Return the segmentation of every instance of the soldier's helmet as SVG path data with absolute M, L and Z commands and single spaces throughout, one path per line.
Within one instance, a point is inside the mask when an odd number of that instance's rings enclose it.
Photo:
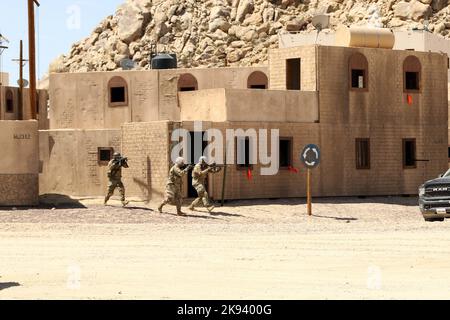
M 180 157 L 179 157 L 175 160 L 175 164 L 179 166 L 181 166 L 185 164 L 185 162 L 184 158 Z
M 115 152 L 113 155 L 114 160 L 115 159 L 117 159 L 121 158 L 121 154 L 119 152 Z

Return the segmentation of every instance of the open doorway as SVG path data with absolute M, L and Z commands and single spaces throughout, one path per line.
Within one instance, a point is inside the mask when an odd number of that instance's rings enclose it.
M 289 90 L 301 90 L 301 59 L 297 58 L 295 59 L 290 59 L 286 60 L 286 89 Z
M 202 155 L 208 144 L 204 139 L 206 132 L 190 132 L 189 156 L 190 162 L 195 165 L 199 159 Z M 190 170 L 188 174 L 188 198 L 197 198 L 197 193 L 195 189 L 192 185 L 192 170 Z M 200 153 L 199 150 L 195 150 L 195 144 L 198 141 L 202 141 L 202 146 Z M 206 180 L 205 187 L 208 191 L 208 180 Z

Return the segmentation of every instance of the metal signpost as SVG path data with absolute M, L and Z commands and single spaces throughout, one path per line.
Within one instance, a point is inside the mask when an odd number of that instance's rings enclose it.
M 320 163 L 320 150 L 318 146 L 313 144 L 308 144 L 303 150 L 300 156 L 300 159 L 307 169 L 307 207 L 308 215 L 311 216 L 312 214 L 312 207 L 311 184 L 311 169 L 316 168 Z

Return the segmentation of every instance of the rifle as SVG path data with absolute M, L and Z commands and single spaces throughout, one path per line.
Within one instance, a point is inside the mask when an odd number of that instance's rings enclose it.
M 114 164 L 118 164 L 121 167 L 127 168 L 129 167 L 128 162 L 128 158 L 124 157 L 119 158 L 114 160 Z
M 219 165 L 214 162 L 215 163 L 213 163 L 207 166 L 210 168 L 211 168 L 213 173 L 217 173 L 223 169 L 221 168 L 225 168 L 227 166 L 225 165 Z

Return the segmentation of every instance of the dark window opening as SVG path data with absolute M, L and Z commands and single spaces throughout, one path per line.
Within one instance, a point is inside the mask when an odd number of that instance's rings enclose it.
M 357 88 L 361 89 L 365 88 L 365 72 L 364 70 L 356 69 L 352 69 L 351 72 L 351 82 L 352 88 Z
M 112 158 L 113 157 L 114 149 L 112 148 L 107 148 L 99 147 L 98 150 L 98 161 L 99 165 L 107 165 Z
M 238 137 L 236 141 L 237 141 L 236 146 L 237 167 L 240 168 L 251 168 L 252 166 L 250 162 L 250 138 L 248 137 L 242 138 L 244 137 Z
M 280 168 L 288 168 L 288 167 L 292 166 L 292 138 L 281 138 L 279 144 L 279 164 Z
M 301 90 L 301 59 L 290 59 L 286 60 L 286 84 L 287 90 Z
M 405 72 L 405 82 L 406 90 L 418 90 L 420 89 L 419 84 L 419 73 L 417 72 Z
M 448 147 L 448 157 L 450 160 L 450 147 Z
M 13 94 L 11 90 L 7 90 L 9 91 L 6 91 L 6 112 L 9 113 L 13 113 L 14 111 L 14 105 Z
M 370 169 L 370 140 L 368 139 L 356 139 L 356 169 Z
M 11 113 L 14 112 L 14 108 L 13 99 L 11 98 L 7 98 L 6 101 L 6 111 L 7 113 Z
M 195 131 L 191 131 L 189 134 L 188 147 L 188 151 L 186 155 L 188 158 L 185 160 L 193 164 L 198 163 L 200 157 L 205 154 L 205 151 L 208 145 L 207 134 L 206 132 Z M 198 195 L 196 189 L 192 185 L 192 173 L 193 169 L 190 169 L 187 176 L 188 191 L 187 189 L 188 198 L 196 198 Z M 196 144 L 201 140 L 201 149 L 197 151 Z M 208 177 L 205 181 L 205 187 L 208 191 Z
M 266 85 L 252 85 L 251 84 L 250 89 L 266 89 Z
M 194 87 L 183 87 L 178 91 L 183 92 L 197 91 L 196 90 L 196 88 Z
M 412 168 L 416 168 L 416 140 L 414 139 L 403 139 L 403 167 L 406 169 Z
M 37 92 L 36 97 L 36 114 L 39 114 L 39 103 L 40 105 L 39 101 L 40 103 L 39 99 L 40 101 L 39 96 L 39 95 Z
M 125 87 L 112 87 L 111 89 L 110 87 L 111 101 L 109 102 L 114 103 L 122 103 L 126 102 L 125 91 Z

